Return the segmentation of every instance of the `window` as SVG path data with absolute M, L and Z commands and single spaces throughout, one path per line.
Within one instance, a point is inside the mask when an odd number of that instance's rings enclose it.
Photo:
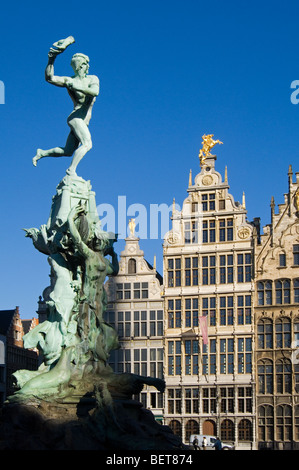
M 281 359 L 276 362 L 276 393 L 281 394 L 286 394 L 284 393 L 290 394 L 292 390 L 291 391 L 292 386 L 291 373 L 291 363 L 290 361 L 285 359 Z
M 180 328 L 181 326 L 181 300 L 179 299 L 169 299 L 168 302 L 168 327 L 171 328 Z
M 134 374 L 145 376 L 147 376 L 148 375 L 147 370 L 147 349 L 135 349 L 133 350 L 134 358 L 134 365 L 133 363 L 134 369 Z
M 219 240 L 220 242 L 231 241 L 233 240 L 233 219 L 219 219 Z
M 252 424 L 249 420 L 245 419 L 241 420 L 238 426 L 238 430 L 239 440 L 242 441 L 252 441 Z
M 207 388 L 203 388 L 202 391 L 203 395 L 202 404 L 202 408 L 204 413 L 216 413 L 216 388 L 214 387 L 211 387 Z
M 189 442 L 190 436 L 195 434 L 199 434 L 199 424 L 194 420 L 188 420 L 185 427 L 185 442 Z
M 220 199 L 219 202 L 219 210 L 225 210 L 225 199 Z
M 251 413 L 252 411 L 252 388 L 250 387 L 239 387 L 238 390 L 238 412 L 241 413 Z
M 192 202 L 191 209 L 192 213 L 198 212 L 198 203 L 196 202 Z
M 180 388 L 169 388 L 168 391 L 168 410 L 169 414 L 179 414 L 181 413 L 182 393 Z
M 124 300 L 131 299 L 131 285 L 130 283 L 126 283 L 122 284 L 123 283 L 117 283 L 116 286 L 116 299 L 119 300 L 126 299 Z
M 204 220 L 203 223 L 203 232 L 202 237 L 203 235 L 202 242 L 205 243 L 214 243 L 216 240 L 216 228 L 215 220 Z
M 243 254 L 238 254 L 237 257 L 237 281 L 240 283 L 246 282 L 250 282 L 251 280 L 251 255 L 250 253 L 247 253 Z
M 130 310 L 125 312 L 118 312 L 118 333 L 120 337 L 130 337 L 131 335 L 131 314 Z
M 140 311 L 134 311 L 134 337 L 145 336 L 147 336 L 147 311 L 143 311 L 139 312 Z
M 178 421 L 176 420 L 174 420 L 169 423 L 169 426 L 174 435 L 176 435 L 182 437 L 182 424 Z
M 277 320 L 276 321 L 275 325 L 276 341 L 276 347 L 279 348 L 290 348 L 291 346 L 291 323 L 290 319 L 286 318 L 281 318 Z
M 151 408 L 163 408 L 163 394 L 159 392 L 151 392 L 150 395 L 150 404 Z M 146 408 L 146 406 L 143 407 Z M 159 423 L 162 424 L 162 423 L 163 422 Z
M 271 361 L 267 359 L 266 359 L 259 361 L 257 369 L 258 373 L 258 393 L 261 394 L 272 394 L 273 392 L 273 365 Z
M 294 416 L 295 414 L 295 434 L 294 439 L 298 441 L 299 439 L 299 407 L 298 405 L 292 409 L 296 410 L 295 411 Z
M 202 360 L 203 374 L 205 375 L 212 374 L 216 374 L 216 340 L 214 339 L 210 339 L 209 341 L 209 345 L 207 345 L 203 344 L 202 351 Z
M 264 319 L 266 320 L 261 320 L 259 321 L 257 326 L 258 338 L 258 348 L 263 349 L 272 349 L 273 347 L 273 324 L 271 320 L 269 319 Z
M 198 242 L 198 222 L 193 220 L 189 221 L 191 222 L 186 222 L 185 225 L 185 244 L 197 244 Z
M 129 258 L 128 265 L 128 274 L 135 274 L 136 272 L 136 260 L 132 258 L 130 260 Z
M 150 351 L 150 376 L 152 377 L 156 377 L 162 379 L 163 377 L 163 349 L 161 348 L 151 348 Z
M 186 257 L 185 260 L 185 285 L 188 286 L 197 286 L 198 284 L 198 258 L 196 257 Z
M 202 210 L 203 212 L 210 211 L 214 211 L 215 209 L 215 193 L 208 193 L 202 195 Z
M 168 344 L 168 375 L 181 375 L 181 341 L 169 341 Z
M 269 441 L 273 441 L 274 437 L 274 411 L 272 406 L 268 405 L 263 405 L 265 406 L 260 406 L 258 410 L 258 437 L 259 441 L 263 441 L 264 442 Z
M 198 298 L 186 298 L 185 301 L 185 325 L 187 328 L 196 327 L 198 326 Z
M 107 311 L 104 313 L 105 321 L 109 324 L 115 329 L 115 312 L 113 311 Z M 1 350 L 1 341 L 0 343 L 0 352 Z M 1 353 L 0 355 L 0 364 L 1 362 Z M 2 361 L 3 363 L 5 362 L 3 361 Z
M 297 266 L 299 265 L 299 245 L 295 244 L 297 245 L 293 245 L 293 263 L 296 267 Z
M 147 299 L 148 297 L 148 283 L 146 282 L 141 282 L 143 283 L 138 282 L 133 284 L 134 288 L 134 299 Z
M 283 406 L 278 406 L 276 410 L 276 414 L 277 426 L 276 425 L 277 433 L 277 440 L 284 441 L 291 441 L 292 439 L 292 410 L 290 406 L 288 405 L 281 405 Z
M 234 424 L 231 420 L 225 419 L 221 424 L 221 440 L 226 441 L 234 441 Z
M 225 412 L 233 413 L 234 411 L 234 388 L 232 387 L 223 387 L 221 388 L 220 389 L 220 398 L 221 396 L 220 403 L 220 408 L 222 413 L 227 413 Z
M 233 255 L 220 255 L 220 284 L 233 283 Z
M 237 297 L 237 302 L 238 306 L 237 311 L 238 325 L 251 324 L 251 295 L 242 295 Z
M 181 259 L 179 258 L 171 258 L 169 259 L 168 260 L 168 287 L 180 287 L 181 285 Z
M 162 336 L 163 334 L 163 311 L 161 310 L 156 311 L 152 310 L 150 312 L 150 336 Z
M 131 350 L 129 349 L 124 349 L 126 350 L 121 349 L 117 351 L 118 353 L 118 358 L 117 362 L 118 366 L 118 373 L 131 373 Z
M 296 343 L 296 346 L 299 346 L 299 317 L 297 317 L 294 321 L 294 339 Z
M 284 280 L 278 280 L 275 282 L 275 286 L 276 304 L 289 304 L 290 302 L 290 281 L 286 279 Z
M 185 412 L 189 414 L 195 413 L 199 413 L 199 389 L 197 388 L 189 388 L 185 389 Z
M 281 253 L 280 255 L 279 253 L 279 267 L 286 267 L 286 255 L 285 253 Z
M 198 375 L 198 368 L 199 348 L 198 341 L 194 340 L 185 340 L 185 374 L 188 375 Z
M 250 373 L 252 372 L 252 339 L 250 338 L 238 338 L 238 372 L 239 374 Z
M 223 374 L 233 374 L 234 370 L 234 341 L 231 337 L 227 339 L 220 339 L 220 373 Z
M 220 325 L 224 326 L 227 325 L 233 325 L 234 317 L 233 300 L 233 296 L 221 296 L 220 299 Z
M 215 326 L 216 324 L 216 297 L 206 297 L 202 298 L 202 315 L 204 316 L 208 316 L 208 321 L 210 326 Z
M 294 303 L 299 303 L 299 279 L 295 279 L 293 280 L 294 294 Z
M 258 305 L 272 305 L 272 282 L 267 280 L 265 281 L 258 282 Z
M 203 256 L 202 261 L 202 284 L 205 285 L 214 285 L 216 282 L 216 267 L 215 269 L 216 263 L 216 259 L 215 255 L 210 255 L 212 256 Z

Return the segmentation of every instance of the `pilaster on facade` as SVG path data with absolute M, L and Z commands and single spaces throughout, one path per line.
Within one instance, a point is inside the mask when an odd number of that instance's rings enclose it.
M 257 413 L 258 421 L 257 432 L 259 448 L 290 449 L 299 449 L 299 397 L 298 393 L 299 373 L 297 352 L 299 345 L 299 196 L 299 174 L 296 173 L 294 182 L 292 167 L 288 168 L 288 192 L 284 194 L 283 202 L 279 204 L 277 213 L 274 198 L 271 199 L 271 223 L 263 228 L 263 233 L 260 238 L 260 243 L 256 242 L 255 251 L 256 274 L 255 321 L 256 339 Z
M 199 433 L 217 435 L 223 440 L 231 442 L 238 447 L 251 448 L 255 446 L 254 433 L 254 411 L 253 342 L 254 338 L 253 307 L 253 237 L 258 234 L 257 223 L 248 223 L 244 194 L 241 203 L 235 201 L 229 190 L 226 170 L 224 179 L 215 169 L 216 157 L 210 155 L 201 166 L 201 170 L 193 180 L 191 172 L 189 176 L 188 197 L 184 200 L 181 211 L 173 210 L 172 219 L 172 229 L 165 235 L 163 249 L 164 279 L 166 391 L 165 422 L 188 443 L 190 435 Z

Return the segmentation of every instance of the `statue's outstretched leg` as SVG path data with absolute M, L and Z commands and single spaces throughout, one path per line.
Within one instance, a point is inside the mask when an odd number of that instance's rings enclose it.
M 32 161 L 34 166 L 38 165 L 37 164 L 37 161 L 41 159 L 41 158 L 50 157 L 57 157 L 72 156 L 75 151 L 78 147 L 80 142 L 74 134 L 73 132 L 70 132 L 65 147 L 58 147 L 52 148 L 48 150 L 37 149 L 37 152 L 35 156 Z

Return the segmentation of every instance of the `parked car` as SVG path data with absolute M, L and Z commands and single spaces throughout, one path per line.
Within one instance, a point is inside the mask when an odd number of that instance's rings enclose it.
M 202 448 L 203 438 L 206 437 L 207 445 L 206 443 L 206 448 L 210 450 L 212 450 L 216 440 L 216 437 L 214 436 L 202 434 L 194 434 L 190 436 L 189 444 L 191 449 L 193 449 L 193 441 L 196 436 L 198 440 L 198 444 L 199 448 Z M 235 449 L 233 445 L 227 443 L 221 442 L 221 450 L 231 450 Z

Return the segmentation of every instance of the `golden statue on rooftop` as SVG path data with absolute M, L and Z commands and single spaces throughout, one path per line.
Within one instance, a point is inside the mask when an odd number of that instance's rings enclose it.
M 199 153 L 200 164 L 201 166 L 202 167 L 207 157 L 213 156 L 210 152 L 211 149 L 217 144 L 223 144 L 223 142 L 216 140 L 213 139 L 214 135 L 210 134 L 211 135 L 203 135 L 202 138 L 203 139 L 202 144 L 202 148 Z
M 130 236 L 133 237 L 135 236 L 135 226 L 136 228 L 135 218 L 134 220 L 133 218 L 129 220 L 129 224 Z

